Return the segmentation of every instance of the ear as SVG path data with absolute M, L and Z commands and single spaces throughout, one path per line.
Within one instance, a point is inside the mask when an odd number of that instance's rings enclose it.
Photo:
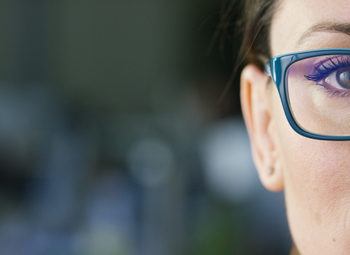
M 283 190 L 283 177 L 278 150 L 277 141 L 277 133 L 275 127 L 275 123 L 276 119 L 273 114 L 272 107 L 272 96 L 273 90 L 269 87 L 274 85 L 269 83 L 269 77 L 255 65 L 248 65 L 243 70 L 241 76 L 241 102 L 243 115 L 247 128 L 251 144 L 253 159 L 258 171 L 260 179 L 266 189 L 277 192 Z

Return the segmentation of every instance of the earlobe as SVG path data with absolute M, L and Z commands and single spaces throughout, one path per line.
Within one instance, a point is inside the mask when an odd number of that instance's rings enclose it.
M 266 188 L 272 191 L 279 191 L 283 189 L 283 179 L 282 170 L 276 144 L 276 138 L 277 134 L 273 132 L 274 121 L 271 103 L 272 98 L 271 94 L 272 90 L 269 89 L 268 77 L 257 67 L 253 65 L 249 65 L 244 68 L 241 77 L 241 97 L 242 111 L 249 135 L 254 162 L 258 170 L 261 181 Z

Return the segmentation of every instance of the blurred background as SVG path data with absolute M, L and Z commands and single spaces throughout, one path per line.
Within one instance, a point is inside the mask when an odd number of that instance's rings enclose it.
M 271 194 L 261 187 L 250 156 L 250 149 L 239 106 L 238 76 L 231 78 L 241 37 L 235 33 L 234 21 L 242 10 L 230 1 L 196 0 L 162 1 L 158 0 L 87 0 L 83 1 L 1 0 L 0 5 L 0 196 L 0 255 L 50 254 L 78 255 L 140 255 L 287 254 L 290 244 L 282 194 Z M 228 16 L 230 23 L 220 24 L 230 5 L 232 9 Z M 225 93 L 225 87 L 231 79 L 231 86 Z

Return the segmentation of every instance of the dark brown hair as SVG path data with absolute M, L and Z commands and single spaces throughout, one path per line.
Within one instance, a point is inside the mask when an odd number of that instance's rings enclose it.
M 240 22 L 238 23 L 243 29 L 241 32 L 243 37 L 239 57 L 243 60 L 243 64 L 252 63 L 257 65 L 258 67 L 263 68 L 263 60 L 271 57 L 270 44 L 270 32 L 271 22 L 276 9 L 278 0 L 244 0 L 244 3 L 242 15 Z
M 228 35 L 234 34 L 233 38 L 239 38 L 241 43 L 238 54 L 234 54 L 236 59 L 236 63 L 233 70 L 231 77 L 227 84 L 227 85 L 220 98 L 220 102 L 228 91 L 243 66 L 250 63 L 254 64 L 263 70 L 264 66 L 266 60 L 271 57 L 270 42 L 270 33 L 271 23 L 278 4 L 281 0 L 227 0 L 223 7 L 220 23 L 217 32 L 222 34 L 223 39 Z

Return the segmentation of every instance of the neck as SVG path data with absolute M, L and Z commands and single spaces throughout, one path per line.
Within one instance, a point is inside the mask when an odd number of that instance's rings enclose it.
M 294 244 L 290 253 L 290 255 L 300 255 L 300 254 L 297 249 L 295 245 Z

